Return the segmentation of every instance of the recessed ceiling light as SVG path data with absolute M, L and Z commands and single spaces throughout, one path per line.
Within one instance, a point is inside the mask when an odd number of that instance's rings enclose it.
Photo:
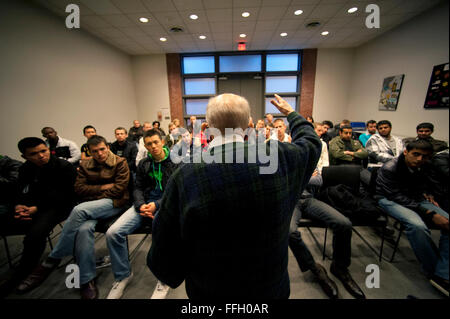
M 139 21 L 143 23 L 146 23 L 150 20 L 148 18 L 142 17 L 138 19 L 140 20 Z
M 202 35 L 200 35 L 199 38 L 202 39 L 206 39 L 206 36 Z
M 194 20 L 198 19 L 198 16 L 194 14 L 191 14 L 190 17 L 190 19 Z
M 288 35 L 288 34 L 284 32 L 280 34 L 280 36 L 285 37 Z
M 248 12 L 243 12 L 242 15 L 242 17 L 249 17 L 250 15 L 250 13 Z
M 165 37 L 162 37 L 161 36 L 160 41 L 164 42 L 168 40 L 165 38 Z
M 359 9 L 357 7 L 353 7 L 349 9 L 348 8 L 348 13 L 353 13 L 357 11 Z
M 241 38 L 245 38 L 246 36 L 246 34 L 241 34 L 239 35 Z
M 296 15 L 300 15 L 304 12 L 301 10 L 297 10 L 293 13 Z
M 324 36 L 329 34 L 329 32 L 328 31 L 324 31 L 320 34 L 323 35 L 324 35 Z

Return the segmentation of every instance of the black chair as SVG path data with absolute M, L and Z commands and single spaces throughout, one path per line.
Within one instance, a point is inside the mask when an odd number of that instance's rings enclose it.
M 352 229 L 370 249 L 378 255 L 380 263 L 381 261 L 385 238 L 384 236 L 387 225 L 387 218 L 383 213 L 375 220 L 351 220 L 353 225 Z M 360 194 L 360 178 L 361 166 L 355 165 L 331 165 L 333 166 L 323 167 L 322 174 L 323 183 L 322 188 L 343 184 L 351 188 L 355 194 Z M 378 251 L 354 228 L 359 226 L 381 227 L 383 229 L 382 234 L 382 239 L 379 251 Z M 306 227 L 322 227 L 326 228 L 323 249 L 323 260 L 325 257 L 327 228 L 325 224 L 314 221 L 308 224 L 307 219 L 305 222 L 300 224 Z M 313 235 L 314 240 L 317 242 Z

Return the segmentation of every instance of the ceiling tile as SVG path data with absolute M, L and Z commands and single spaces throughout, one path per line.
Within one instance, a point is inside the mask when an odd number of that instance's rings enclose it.
M 258 20 L 255 27 L 255 31 L 260 31 L 258 32 L 267 31 L 271 31 L 275 30 L 278 26 L 280 22 L 277 20 L 272 20 L 262 21 Z
M 121 13 L 119 9 L 115 6 L 108 0 L 81 0 L 82 3 L 97 14 L 103 15 L 104 14 L 119 14 Z
M 233 8 L 233 21 L 235 22 L 239 22 L 256 21 L 259 15 L 259 12 L 260 8 L 258 7 L 248 7 L 244 8 Z M 242 16 L 243 11 L 250 13 L 250 16 L 246 18 Z
M 121 15 L 102 15 L 101 17 L 107 22 L 113 26 L 118 27 L 128 27 L 133 26 L 136 24 L 132 21 L 125 15 L 119 14 Z
M 145 32 L 139 27 L 134 26 L 132 27 L 124 27 L 120 28 L 121 31 L 128 36 L 133 37 L 145 37 L 147 36 Z
M 292 0 L 291 3 L 291 5 L 316 5 L 322 0 Z
M 226 32 L 230 32 L 231 34 L 232 29 L 232 25 L 231 21 L 227 21 L 229 22 L 217 22 L 211 23 L 209 24 L 212 32 L 217 32 L 221 33 Z
M 233 2 L 233 0 L 203 0 L 204 7 L 207 9 L 215 9 L 232 8 Z
M 157 14 L 155 14 L 155 17 L 161 25 L 167 28 L 167 29 L 174 26 L 184 26 L 184 22 L 176 11 L 171 11 L 173 12 L 160 12 Z
M 303 26 L 305 21 L 302 19 L 295 19 L 291 20 L 282 20 L 279 25 L 278 27 L 279 31 L 281 29 L 283 29 L 287 31 L 296 30 Z
M 297 5 L 295 6 L 289 6 L 284 16 L 284 19 L 297 19 L 295 18 L 303 19 L 307 18 L 313 11 L 315 9 L 316 5 Z M 298 16 L 293 13 L 298 10 L 302 10 L 304 12 Z
M 186 32 L 193 33 L 199 33 L 204 32 L 208 33 L 210 32 L 208 23 L 201 23 L 203 24 L 197 23 L 193 23 L 189 24 L 186 24 Z
M 159 22 L 155 19 L 153 15 L 147 12 L 143 12 L 139 13 L 134 13 L 124 15 L 126 16 L 132 21 L 135 26 L 142 26 L 155 25 L 159 25 Z M 148 19 L 150 20 L 146 23 L 143 23 L 138 20 L 142 17 L 144 17 Z
M 198 23 L 207 23 L 208 21 L 206 14 L 206 11 L 204 10 L 194 9 L 196 10 L 193 10 L 179 11 L 179 14 L 183 20 L 185 24 Z M 196 20 L 189 19 L 191 14 L 196 14 L 198 17 L 198 19 Z
M 109 38 L 113 39 L 120 38 L 128 38 L 128 36 L 126 35 L 121 31 L 117 28 L 113 27 L 108 27 L 110 28 L 98 28 L 99 31 Z
M 80 19 L 80 24 L 82 25 L 86 24 L 91 27 L 96 28 L 102 28 L 111 27 L 111 24 L 110 24 L 103 19 L 102 17 L 98 16 L 81 16 Z
M 263 6 L 285 6 L 290 4 L 291 2 L 291 0 L 263 0 L 262 3 Z
M 213 32 L 212 37 L 215 41 L 231 41 L 232 37 L 232 34 L 230 33 L 214 33 Z
M 142 2 L 147 9 L 151 12 L 159 12 L 176 11 L 176 7 L 172 4 L 172 1 L 166 0 L 163 1 L 159 0 L 142 0 Z
M 111 0 L 112 3 L 123 13 L 135 13 L 146 12 L 148 9 L 144 6 L 140 0 L 125 0 L 127 1 L 119 0 Z
M 253 22 L 249 21 L 250 22 L 237 22 L 233 24 L 233 31 L 236 33 L 249 33 L 254 31 L 256 23 L 254 20 Z
M 202 0 L 172 0 L 174 4 L 178 11 L 192 10 L 195 9 L 203 10 L 204 6 L 203 8 Z
M 319 4 L 312 12 L 308 17 L 309 18 L 331 18 L 336 15 L 338 11 L 342 8 L 342 4 Z
M 262 0 L 233 0 L 233 7 L 236 8 L 245 8 L 258 7 L 262 4 Z
M 210 23 L 232 21 L 232 9 L 212 9 L 206 11 L 207 15 L 207 17 Z
M 285 14 L 288 8 L 287 6 L 280 6 L 278 7 L 261 7 L 258 17 L 258 20 L 281 20 L 281 19 Z

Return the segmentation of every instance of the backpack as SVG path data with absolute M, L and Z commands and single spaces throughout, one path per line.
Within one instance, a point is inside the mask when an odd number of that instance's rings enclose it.
M 354 194 L 355 192 L 351 187 L 341 184 L 327 187 L 320 192 L 319 199 L 328 204 L 353 221 L 368 222 L 377 220 L 382 214 L 381 210 L 376 206 L 377 202 L 367 194 Z

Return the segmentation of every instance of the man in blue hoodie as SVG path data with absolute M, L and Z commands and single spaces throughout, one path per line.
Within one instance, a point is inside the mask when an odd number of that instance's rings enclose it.
M 120 217 L 108 230 L 106 234 L 108 248 L 110 252 L 112 268 L 116 280 L 107 298 L 110 299 L 119 299 L 123 295 L 123 291 L 133 276 L 128 256 L 128 250 L 126 236 L 136 230 L 144 223 L 151 223 L 154 216 L 159 208 L 164 189 L 168 180 L 177 167 L 170 159 L 169 149 L 164 146 L 164 141 L 158 129 L 150 129 L 143 134 L 144 145 L 148 152 L 147 157 L 140 161 L 136 171 L 136 180 L 134 192 L 134 205 L 123 214 Z M 168 287 L 158 281 L 157 290 L 167 293 Z

